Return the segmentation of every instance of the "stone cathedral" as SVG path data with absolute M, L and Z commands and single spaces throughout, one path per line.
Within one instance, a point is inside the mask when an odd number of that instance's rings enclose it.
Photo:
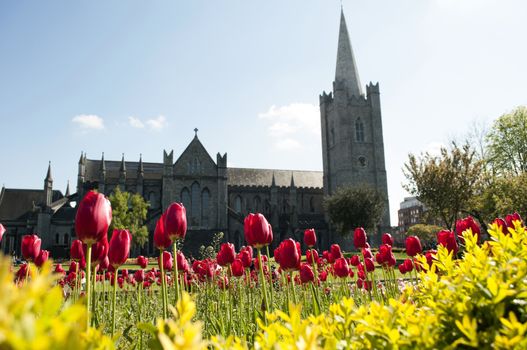
M 54 189 L 50 166 L 47 171 L 43 190 L 34 190 L 2 188 L 0 195 L 0 221 L 8 229 L 0 246 L 6 254 L 20 254 L 21 235 L 37 232 L 43 241 L 43 248 L 50 250 L 55 257 L 68 254 L 70 242 L 75 237 L 74 220 L 76 210 L 72 202 L 78 202 L 88 190 L 95 189 L 108 196 L 117 186 L 124 191 L 141 194 L 150 205 L 146 222 L 150 235 L 149 243 L 140 253 L 154 255 L 153 238 L 156 221 L 172 201 L 182 202 L 187 209 L 188 231 L 183 250 L 195 256 L 200 246 L 208 244 L 216 232 L 224 232 L 224 239 L 234 243 L 238 249 L 244 242 L 243 227 L 244 217 L 250 212 L 262 212 L 273 226 L 274 246 L 283 239 L 291 237 L 301 241 L 304 229 L 313 228 L 317 230 L 319 249 L 326 249 L 332 243 L 340 240 L 332 231 L 322 205 L 324 196 L 332 194 L 340 186 L 347 185 L 360 186 L 369 185 L 381 192 L 386 198 L 385 211 L 379 230 L 388 230 L 390 226 L 379 89 L 379 85 L 370 83 L 363 92 L 344 16 L 341 11 L 335 78 L 332 92 L 320 95 L 323 171 L 308 171 L 227 167 L 227 154 L 217 154 L 214 160 L 198 137 L 197 129 L 186 149 L 175 158 L 173 150 L 163 152 L 163 163 L 155 163 L 137 159 L 105 160 L 104 155 L 95 160 L 82 153 L 78 163 L 78 175 L 76 193 L 70 194 L 69 184 L 65 194 Z M 372 238 L 373 243 L 379 242 L 377 236 Z

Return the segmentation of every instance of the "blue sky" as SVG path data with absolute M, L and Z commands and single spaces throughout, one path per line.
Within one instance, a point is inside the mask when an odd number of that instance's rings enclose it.
M 0 183 L 9 188 L 41 188 L 49 160 L 52 164 L 55 188 L 64 190 L 68 179 L 75 186 L 80 151 L 86 151 L 89 158 L 99 158 L 104 150 L 106 159 L 119 159 L 124 152 L 127 160 L 137 160 L 142 152 L 144 161 L 161 162 L 163 149 L 174 150 L 176 158 L 193 137 L 195 127 L 199 128 L 199 136 L 211 155 L 227 152 L 230 166 L 318 170 L 322 169 L 318 106 L 318 94 L 331 90 L 335 67 L 340 1 L 315 0 L 219 1 L 4 1 L 0 3 Z M 454 138 L 464 137 L 474 122 L 487 123 L 519 105 L 527 105 L 526 28 L 524 24 L 527 2 L 519 0 L 404 0 L 344 1 L 344 9 L 362 83 L 380 82 L 392 224 L 396 224 L 396 211 L 405 194 L 401 187 L 404 178 L 401 170 L 409 152 L 432 150 Z

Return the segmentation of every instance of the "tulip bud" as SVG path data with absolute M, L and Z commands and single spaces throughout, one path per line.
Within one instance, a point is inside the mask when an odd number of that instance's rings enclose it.
M 382 236 L 382 243 L 388 245 L 393 246 L 393 239 L 392 235 L 388 233 L 384 233 Z
M 21 249 L 23 258 L 26 260 L 32 261 L 36 259 L 40 253 L 41 239 L 36 235 L 26 235 L 22 237 L 22 242 Z
M 272 242 L 273 236 L 270 226 L 266 219 L 262 214 L 258 213 L 255 214 L 251 213 L 244 219 L 244 230 L 245 238 L 248 244 L 257 248 L 260 248 L 264 246 L 268 245 Z
M 137 264 L 142 268 L 140 269 L 145 269 L 148 265 L 148 259 L 141 255 L 137 257 Z
M 93 191 L 89 191 L 79 204 L 78 207 L 75 219 L 75 229 L 78 240 L 79 239 L 86 244 L 92 244 L 101 240 L 107 233 L 112 217 L 112 213 L 110 201 L 102 194 Z
M 464 239 L 462 235 L 464 231 L 468 230 L 469 228 L 472 230 L 472 234 L 477 235 L 479 243 L 481 234 L 480 228 L 479 226 L 471 216 L 469 216 L 465 218 L 457 221 L 456 224 L 456 233 L 463 244 L 464 240 Z
M 220 266 L 226 266 L 232 264 L 236 256 L 235 252 L 235 248 L 233 244 L 231 243 L 224 243 L 220 246 L 220 250 L 217 254 L 216 260 Z
M 438 244 L 444 246 L 449 252 L 453 252 L 453 255 L 456 255 L 458 251 L 458 245 L 455 236 L 454 232 L 446 230 L 441 231 L 437 233 L 437 238 Z
M 310 265 L 308 264 L 302 264 L 300 268 L 300 279 L 303 284 L 314 281 L 314 274 L 312 269 Z
M 165 230 L 165 214 L 162 214 L 158 221 L 157 221 L 154 233 L 154 244 L 158 249 L 163 250 L 168 249 L 171 245 L 171 241 L 167 234 Z
M 72 242 L 72 244 L 70 248 L 70 256 L 71 260 L 75 261 L 79 261 L 83 259 L 84 259 L 84 251 L 82 241 L 81 241 L 77 239 Z
M 125 263 L 129 255 L 130 248 L 131 242 L 131 235 L 128 230 L 123 230 L 115 229 L 112 234 L 109 246 L 108 257 L 110 265 L 111 265 L 116 269 Z
M 366 247 L 367 239 L 366 233 L 364 229 L 361 227 L 357 228 L 356 228 L 354 232 L 354 245 L 356 249 L 363 248 L 365 248 Z
M 235 259 L 231 266 L 232 274 L 232 275 L 236 277 L 240 277 L 244 275 L 245 270 L 242 261 L 239 259 Z
M 316 244 L 316 237 L 315 230 L 313 229 L 306 229 L 304 232 L 304 242 L 306 245 L 307 246 L 311 248 L 315 246 Z
M 406 249 L 407 255 L 412 257 L 422 252 L 422 247 L 419 238 L 416 236 L 408 236 L 406 240 Z
M 333 266 L 333 268 L 335 275 L 341 278 L 347 277 L 349 274 L 349 267 L 347 262 L 345 258 L 338 258 L 335 262 Z
M 300 265 L 300 256 L 301 258 L 300 244 L 291 239 L 286 239 L 280 243 L 280 250 L 279 257 L 280 255 L 279 263 L 282 270 L 286 271 L 299 269 Z
M 49 251 L 45 250 L 41 250 L 39 254 L 35 259 L 34 262 L 37 267 L 42 267 L 49 257 Z
M 330 247 L 330 254 L 332 255 L 329 257 L 336 261 L 338 259 L 343 257 L 340 246 L 337 244 L 332 244 Z
M 173 260 L 172 255 L 171 253 L 167 251 L 163 251 L 163 268 L 165 271 L 169 271 L 172 270 L 173 266 Z M 159 258 L 158 259 L 158 265 L 161 270 L 161 266 Z
M 186 234 L 187 229 L 187 225 L 186 210 L 182 203 L 172 203 L 165 212 L 164 216 L 164 227 L 166 234 L 172 242 L 180 239 L 184 239 Z

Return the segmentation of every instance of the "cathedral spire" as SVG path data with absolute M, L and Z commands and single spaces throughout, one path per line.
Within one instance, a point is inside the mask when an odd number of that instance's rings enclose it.
M 341 14 L 339 35 L 338 44 L 337 60 L 336 67 L 335 82 L 343 84 L 349 95 L 357 96 L 362 95 L 362 90 L 357 68 L 350 40 L 344 15 L 343 9 L 341 7 Z
M 71 196 L 70 195 L 70 190 L 69 179 L 67 182 L 67 185 L 65 193 L 65 197 Z
M 142 158 L 142 154 L 140 154 L 140 158 L 139 162 L 138 173 L 142 175 L 144 174 L 144 168 Z
M 122 172 L 126 173 L 126 166 L 125 161 L 124 154 L 123 152 L 122 157 L 120 168 L 120 172 Z
M 49 161 L 47 173 L 45 180 L 46 181 L 52 182 L 53 180 L 51 174 L 51 162 Z

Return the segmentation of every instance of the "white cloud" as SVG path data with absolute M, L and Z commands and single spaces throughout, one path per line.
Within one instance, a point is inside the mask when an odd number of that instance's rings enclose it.
M 146 124 L 148 125 L 150 129 L 157 131 L 159 131 L 163 129 L 166 125 L 166 118 L 162 115 L 161 115 L 156 118 L 146 120 Z
M 320 120 L 319 107 L 313 104 L 301 103 L 293 103 L 283 106 L 278 106 L 272 105 L 267 112 L 258 114 L 259 118 L 269 123 L 267 128 L 268 134 L 273 140 L 275 148 L 281 150 L 293 150 L 305 148 L 306 143 L 312 142 L 313 136 L 320 138 Z
M 131 126 L 135 128 L 144 128 L 144 123 L 138 118 L 130 116 L 129 118 L 128 116 L 130 126 Z
M 96 115 L 86 115 L 82 114 L 84 115 L 79 115 L 75 116 L 72 120 L 72 122 L 77 124 L 80 128 L 87 130 L 91 129 L 96 130 L 101 130 L 105 128 L 103 119 L 100 117 Z

